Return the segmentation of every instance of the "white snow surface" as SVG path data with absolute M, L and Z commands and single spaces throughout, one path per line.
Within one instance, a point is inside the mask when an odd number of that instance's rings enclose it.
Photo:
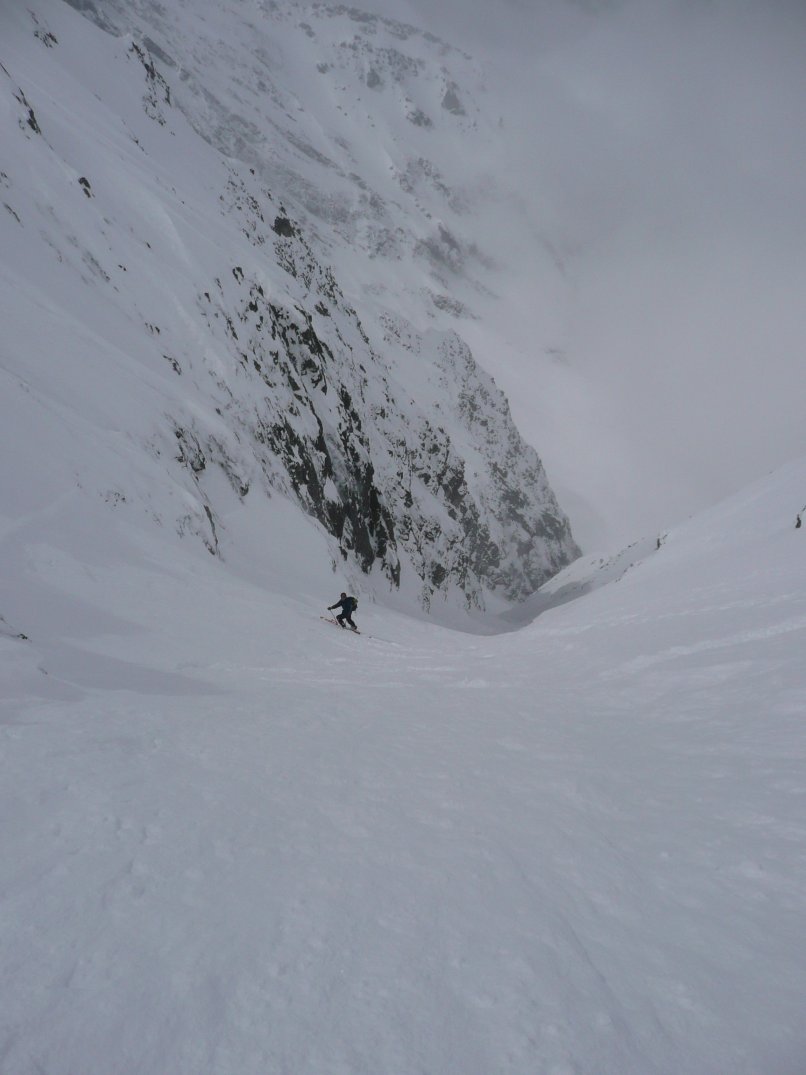
M 293 507 L 276 497 L 240 541 L 238 570 L 173 535 L 130 526 L 81 489 L 47 505 L 4 500 L 2 522 L 0 872 L 0 1070 L 11 1075 L 351 1073 L 534 1073 L 602 1075 L 796 1075 L 806 1067 L 806 757 L 806 529 L 794 525 L 806 496 L 806 459 L 667 534 L 659 550 L 642 550 L 629 570 L 591 563 L 591 590 L 520 629 L 480 639 L 361 602 L 356 637 L 319 620 L 342 587 Z

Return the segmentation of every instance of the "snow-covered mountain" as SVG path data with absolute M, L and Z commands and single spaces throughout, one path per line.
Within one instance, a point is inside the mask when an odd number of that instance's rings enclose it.
M 465 187 L 441 172 L 440 152 L 456 166 L 489 131 L 474 94 L 479 77 L 470 58 L 426 33 L 340 6 L 75 3 L 86 19 L 59 1 L 45 0 L 34 8 L 4 11 L 2 267 L 8 409 L 24 394 L 25 429 L 16 431 L 14 449 L 34 461 L 38 443 L 51 439 L 70 483 L 141 519 L 196 536 L 213 554 L 228 556 L 224 514 L 233 495 L 250 511 L 255 500 L 278 493 L 291 498 L 330 538 L 330 556 L 360 588 L 362 573 L 423 603 L 479 609 L 525 597 L 578 553 L 536 452 L 519 437 L 503 395 L 476 362 L 460 331 L 488 260 L 461 222 L 472 215 L 480 177 L 469 170 Z M 88 459 L 103 458 L 103 481 L 92 489 Z M 24 478 L 34 488 L 49 479 L 29 471 Z
M 680 525 L 661 528 L 614 554 L 579 556 L 536 454 L 517 433 L 507 402 L 486 371 L 495 349 L 519 348 L 533 318 L 502 332 L 525 295 L 539 307 L 542 348 L 563 316 L 564 259 L 485 164 L 503 159 L 507 124 L 476 60 L 430 33 L 355 9 L 317 4 L 34 0 L 0 5 L 0 1022 L 2 1075 L 322 1075 L 490 1075 L 794 1075 L 804 1070 L 806 970 L 806 737 L 806 461 L 800 459 Z M 523 413 L 551 382 L 552 444 L 575 410 L 567 378 L 547 379 L 527 363 L 511 406 Z M 360 637 L 322 621 L 340 589 L 358 591 Z M 612 440 L 599 441 L 594 398 L 584 442 L 589 465 L 610 477 Z M 540 267 L 522 292 L 508 255 Z

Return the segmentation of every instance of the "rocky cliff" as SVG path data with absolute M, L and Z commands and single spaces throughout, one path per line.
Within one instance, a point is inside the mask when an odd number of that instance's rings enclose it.
M 218 474 L 246 511 L 251 497 L 285 494 L 330 536 L 334 560 L 394 587 L 414 587 L 426 608 L 438 597 L 481 609 L 490 595 L 521 600 L 578 553 L 536 453 L 519 437 L 505 400 L 460 335 L 472 291 L 482 286 L 484 254 L 456 224 L 469 212 L 466 193 L 451 186 L 418 142 L 442 122 L 459 139 L 482 121 L 451 63 L 467 71 L 470 60 L 427 34 L 341 6 L 126 4 L 103 0 L 44 1 L 6 18 L 15 43 L 12 62 L 0 68 L 4 154 L 0 189 L 5 273 L 42 313 L 39 323 L 11 332 L 14 375 L 49 404 L 83 415 L 72 435 L 85 437 L 105 422 L 151 460 L 148 478 L 110 464 L 110 485 L 99 492 L 114 510 L 126 503 L 180 533 L 197 535 L 214 555 L 226 555 Z M 350 116 L 351 139 L 323 129 L 338 94 L 321 104 L 321 83 L 309 88 L 299 69 L 307 63 L 310 77 L 355 87 L 380 100 L 386 95 L 414 142 L 396 137 L 380 183 L 377 163 L 361 167 L 374 152 L 372 112 Z M 71 395 L 88 373 L 117 387 L 116 414 L 99 417 Z M 162 494 L 154 489 L 154 473 L 165 476 Z

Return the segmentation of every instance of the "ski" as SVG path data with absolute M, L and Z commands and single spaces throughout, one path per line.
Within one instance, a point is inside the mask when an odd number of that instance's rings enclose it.
M 349 632 L 347 633 L 361 634 L 360 630 L 356 628 L 348 628 L 350 627 L 342 628 L 341 625 L 334 619 L 329 617 L 321 616 L 320 615 L 320 619 L 325 622 L 333 625 L 337 627 L 342 630 Z

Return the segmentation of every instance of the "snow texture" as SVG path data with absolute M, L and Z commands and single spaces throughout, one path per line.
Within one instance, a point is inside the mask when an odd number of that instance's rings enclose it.
M 142 1073 L 479 1072 L 795 1075 L 806 1056 L 802 1004 L 806 986 L 805 747 L 806 556 L 795 516 L 804 499 L 804 461 L 674 531 L 629 569 L 514 632 L 484 638 L 453 632 L 360 602 L 360 638 L 334 630 L 318 619 L 341 588 L 317 553 L 317 538 L 288 503 L 239 536 L 239 571 L 156 529 L 136 529 L 80 488 L 48 503 L 4 502 L 0 756 L 3 819 L 0 1040 L 3 1070 L 21 1075 L 119 1071 Z

